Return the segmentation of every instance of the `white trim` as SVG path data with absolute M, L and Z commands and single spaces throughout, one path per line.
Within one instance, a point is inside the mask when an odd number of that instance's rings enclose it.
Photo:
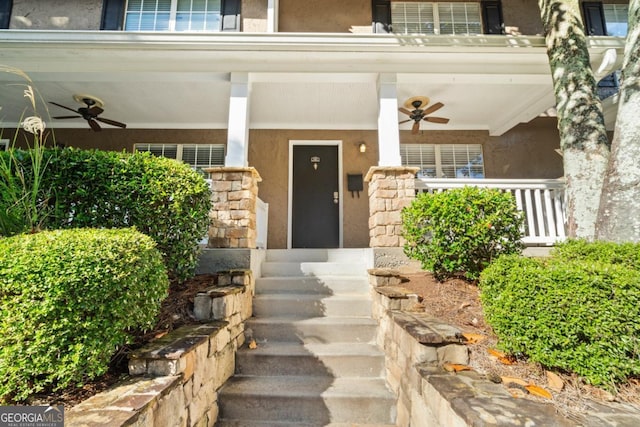
M 342 140 L 289 140 L 288 183 L 288 196 L 287 219 L 287 248 L 292 249 L 292 221 L 293 181 L 293 147 L 296 146 L 312 145 L 337 146 L 338 154 L 338 174 L 339 208 L 339 248 L 343 248 L 343 231 L 344 207 L 343 174 Z
M 274 33 L 278 31 L 278 12 L 279 0 L 267 0 L 267 33 Z
M 0 139 L 0 151 L 5 151 L 8 149 L 10 140 L 8 139 Z

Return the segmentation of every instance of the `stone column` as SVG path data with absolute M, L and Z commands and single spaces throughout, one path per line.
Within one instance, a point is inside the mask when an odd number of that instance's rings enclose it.
M 393 166 L 377 166 L 370 168 L 365 178 L 368 183 L 369 207 L 370 215 L 369 219 L 370 241 L 370 247 L 402 247 L 404 240 L 401 236 L 402 227 L 401 214 L 402 209 L 410 204 L 415 198 L 415 175 L 420 168 L 415 167 Z
M 256 205 L 258 194 L 258 184 L 262 179 L 254 167 L 216 167 L 205 170 L 210 173 L 212 182 L 211 186 L 212 192 L 212 207 L 209 215 L 210 223 L 208 234 L 208 248 L 248 248 L 252 249 L 256 247 Z

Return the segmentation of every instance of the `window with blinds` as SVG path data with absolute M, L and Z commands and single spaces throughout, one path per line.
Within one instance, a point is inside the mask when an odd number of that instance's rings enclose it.
M 128 0 L 125 18 L 124 31 L 219 31 L 221 18 L 221 0 Z
M 465 35 L 482 33 L 482 27 L 480 3 L 466 2 L 457 3 L 447 2 L 399 2 L 391 1 L 391 19 L 393 32 L 400 34 L 439 34 L 452 35 L 461 34 Z
M 418 178 L 484 178 L 484 166 L 482 148 L 481 144 L 401 144 L 400 148 L 402 164 L 406 166 L 410 166 L 419 167 Z
M 224 166 L 225 152 L 225 146 L 222 144 L 135 144 L 135 150 L 141 152 L 151 152 L 153 155 L 165 157 L 185 162 L 198 171 L 211 167 L 218 166 Z
M 626 37 L 628 28 L 628 5 L 622 4 L 602 4 L 606 23 L 607 35 L 612 36 Z

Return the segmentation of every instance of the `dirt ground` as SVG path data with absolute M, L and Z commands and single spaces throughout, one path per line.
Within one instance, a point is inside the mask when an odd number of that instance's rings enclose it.
M 470 367 L 498 383 L 501 379 L 505 387 L 510 383 L 509 391 L 517 397 L 541 400 L 553 403 L 559 412 L 572 419 L 578 420 L 581 413 L 594 402 L 625 402 L 640 406 L 640 379 L 632 379 L 626 384 L 619 386 L 616 394 L 585 384 L 577 376 L 557 371 L 548 372 L 540 365 L 510 358 L 502 359 L 496 356 L 496 348 L 497 338 L 485 321 L 479 297 L 479 291 L 477 286 L 460 279 L 450 279 L 440 283 L 428 272 L 403 274 L 402 286 L 412 291 L 419 296 L 420 304 L 418 308 L 445 322 L 458 327 L 464 333 L 479 334 L 483 339 L 475 344 L 469 344 L 470 354 Z M 541 397 L 530 393 L 521 384 L 532 384 L 540 387 L 549 392 L 553 398 Z
M 548 400 L 528 393 L 518 382 L 537 385 L 552 393 L 551 402 L 556 405 L 559 412 L 573 418 L 594 401 L 621 401 L 640 405 L 640 379 L 635 379 L 620 387 L 616 395 L 582 383 L 577 377 L 555 371 L 561 380 L 562 390 L 554 390 L 550 385 L 546 371 L 539 365 L 520 360 L 510 359 L 512 364 L 504 364 L 489 351 L 495 349 L 497 340 L 490 327 L 485 323 L 477 286 L 460 279 L 452 279 L 442 282 L 437 281 L 429 272 L 403 274 L 404 279 L 401 285 L 418 295 L 420 303 L 417 309 L 422 310 L 443 321 L 458 327 L 462 332 L 476 334 L 482 337 L 481 341 L 470 345 L 470 368 L 484 374 L 498 382 L 507 376 L 514 386 L 509 389 L 517 397 Z M 72 387 L 56 392 L 43 393 L 29 400 L 27 404 L 42 404 L 63 405 L 68 408 L 109 387 L 127 374 L 127 353 L 183 325 L 196 322 L 193 316 L 193 298 L 197 292 L 216 283 L 215 275 L 199 275 L 181 284 L 173 284 L 168 298 L 163 303 L 156 327 L 151 331 L 137 333 L 133 343 L 123 348 L 114 360 L 108 373 L 79 387 Z

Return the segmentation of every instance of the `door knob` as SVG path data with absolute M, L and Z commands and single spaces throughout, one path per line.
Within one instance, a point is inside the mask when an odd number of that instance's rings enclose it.
M 339 202 L 339 192 L 334 192 L 333 194 L 333 198 L 334 204 L 338 204 Z

